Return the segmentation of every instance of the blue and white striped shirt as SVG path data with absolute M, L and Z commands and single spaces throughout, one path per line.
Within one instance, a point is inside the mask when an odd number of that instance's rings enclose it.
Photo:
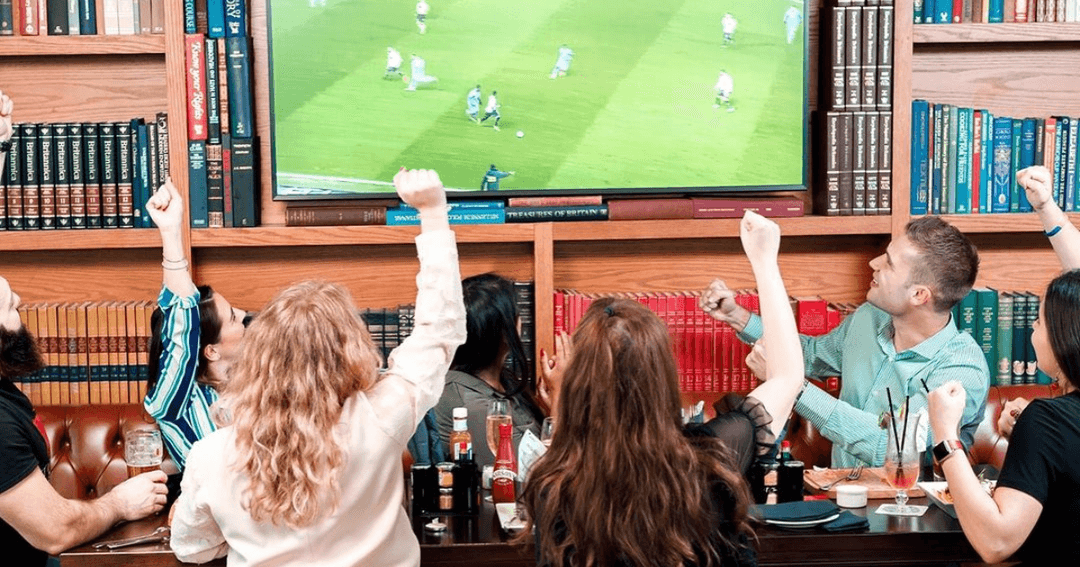
M 852 467 L 860 463 L 876 466 L 883 466 L 888 435 L 880 426 L 882 415 L 888 412 L 889 404 L 886 389 L 891 393 L 894 410 L 898 411 L 910 395 L 910 416 L 928 405 L 922 379 L 931 390 L 949 381 L 956 380 L 962 383 L 967 395 L 961 422 L 960 439 L 968 449 L 972 446 L 975 432 L 983 418 L 989 386 L 989 371 L 982 350 L 970 334 L 958 331 L 952 320 L 937 333 L 910 349 L 897 353 L 893 341 L 892 316 L 869 303 L 865 303 L 831 332 L 817 337 L 801 336 L 806 376 L 813 377 L 842 375 L 842 384 L 839 400 L 810 382 L 794 410 L 808 420 L 827 438 L 833 442 L 831 466 L 839 468 Z M 750 343 L 762 336 L 761 318 L 754 314 L 739 338 Z
M 159 362 L 160 375 L 154 390 L 149 392 L 144 401 L 144 408 L 158 423 L 167 450 L 182 471 L 192 444 L 217 429 L 210 416 L 210 407 L 218 398 L 218 394 L 212 387 L 196 382 L 199 346 L 200 320 L 198 305 L 201 297 L 197 289 L 191 296 L 179 297 L 164 286 L 157 300 L 164 316 L 162 336 L 162 352 Z

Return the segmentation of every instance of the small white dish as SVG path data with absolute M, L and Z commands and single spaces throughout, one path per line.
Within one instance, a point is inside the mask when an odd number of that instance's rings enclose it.
M 945 481 L 927 481 L 925 482 L 919 482 L 918 486 L 923 489 L 929 499 L 953 518 L 956 518 L 956 513 L 953 504 L 944 496 L 949 484 Z
M 868 490 L 866 486 L 847 484 L 841 484 L 836 487 L 836 501 L 837 505 L 843 508 L 862 508 L 867 506 Z
M 502 528 L 508 532 L 517 532 L 525 528 L 525 519 L 517 514 L 516 503 L 510 503 L 499 503 L 495 504 L 496 511 Z

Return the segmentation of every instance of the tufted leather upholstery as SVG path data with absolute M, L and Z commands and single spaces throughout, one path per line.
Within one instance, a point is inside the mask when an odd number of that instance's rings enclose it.
M 997 430 L 997 422 L 1002 408 L 1007 401 L 1019 397 L 1030 399 L 1055 396 L 1059 393 L 1054 385 L 1023 385 L 1021 386 L 992 386 L 989 390 L 985 415 L 976 432 L 974 445 L 969 454 L 969 459 L 975 464 L 990 464 L 1000 470 L 1008 447 L 1008 441 L 1001 437 Z M 791 441 L 793 457 L 804 462 L 808 467 L 813 465 L 826 467 L 830 465 L 831 455 L 831 442 L 819 433 L 814 426 L 796 414 L 792 418 L 788 428 L 787 439 Z
M 69 406 L 45 406 L 34 408 L 44 424 L 50 451 L 49 476 L 51 484 L 65 498 L 91 499 L 102 495 L 127 478 L 123 444 L 124 432 L 137 427 L 158 427 L 138 403 L 117 405 Z M 161 469 L 167 473 L 174 473 L 178 469 L 167 453 Z

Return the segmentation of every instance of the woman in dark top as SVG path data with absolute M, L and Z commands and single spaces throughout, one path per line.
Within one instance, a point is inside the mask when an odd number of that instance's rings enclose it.
M 551 449 L 531 469 L 524 495 L 540 566 L 752 565 L 756 562 L 747 512 L 750 499 L 743 474 L 757 453 L 767 450 L 790 412 L 803 380 L 801 348 L 776 259 L 779 242 L 778 225 L 750 212 L 742 222 L 742 240 L 758 282 L 766 341 L 770 342 L 767 380 L 745 398 L 730 396 L 716 405 L 721 416 L 689 433 L 681 422 L 677 370 L 665 323 L 638 302 L 621 299 L 598 299 L 587 311 L 573 337 L 573 355 L 564 374 Z M 704 296 L 700 305 L 707 310 L 717 309 L 715 298 Z
M 1049 171 L 1040 166 L 1019 171 L 1017 178 L 1043 223 L 1045 232 L 1066 271 L 1048 285 L 1031 338 L 1039 369 L 1054 379 L 1063 394 L 1057 398 L 1035 400 L 1024 407 L 1007 405 L 1000 421 L 1012 426 L 1009 445 L 996 488 L 991 496 L 983 490 L 967 459 L 951 453 L 939 461 L 948 482 L 958 519 L 969 541 L 986 563 L 998 563 L 1015 554 L 1027 565 L 1080 565 L 1080 548 L 1073 543 L 1080 527 L 1080 350 L 1080 233 L 1051 197 Z M 955 383 L 947 383 L 929 394 L 929 410 L 934 439 L 944 446 L 957 439 L 957 426 L 964 403 L 964 391 Z
M 491 272 L 463 279 L 462 285 L 467 315 L 467 340 L 455 353 L 442 395 L 433 412 L 443 447 L 448 448 L 452 422 L 452 412 L 455 407 L 466 407 L 468 411 L 468 426 L 472 437 L 475 460 L 481 466 L 494 464 L 494 459 L 486 440 L 486 414 L 490 402 L 497 399 L 508 400 L 513 423 L 513 444 L 515 455 L 522 435 L 528 430 L 538 437 L 544 416 L 536 401 L 536 384 L 529 367 L 518 329 L 519 318 L 512 281 Z

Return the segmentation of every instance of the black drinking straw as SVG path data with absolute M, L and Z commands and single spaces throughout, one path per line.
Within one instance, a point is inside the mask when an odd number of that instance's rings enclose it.
M 927 394 L 931 393 L 924 378 L 920 378 L 920 380 Z
M 888 398 L 889 408 L 890 420 L 894 435 L 894 439 L 898 440 L 900 439 L 897 435 L 895 414 L 893 408 L 893 404 L 891 396 L 891 392 L 889 388 L 886 388 L 887 398 Z

